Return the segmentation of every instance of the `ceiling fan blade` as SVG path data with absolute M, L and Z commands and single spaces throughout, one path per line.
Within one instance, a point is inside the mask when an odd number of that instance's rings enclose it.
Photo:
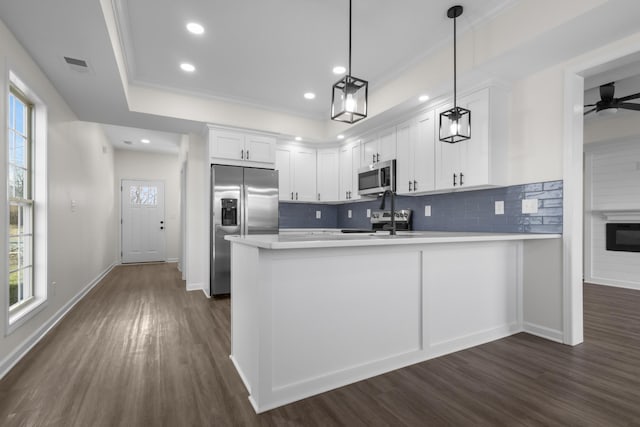
M 620 103 L 616 104 L 617 109 L 618 108 L 630 110 L 640 111 L 640 104 L 630 103 Z
M 612 100 L 614 96 L 615 90 L 614 82 L 613 82 L 600 86 L 600 95 L 602 100 L 605 101 L 610 101 Z
M 587 115 L 595 111 L 597 109 L 595 108 L 592 109 L 588 111 L 584 112 L 584 115 Z
M 618 102 L 622 102 L 626 101 L 640 98 L 640 93 L 638 93 L 630 95 L 617 99 Z

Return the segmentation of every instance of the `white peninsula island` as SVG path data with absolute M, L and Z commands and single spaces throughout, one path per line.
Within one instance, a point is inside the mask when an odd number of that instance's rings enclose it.
M 313 395 L 405 366 L 524 331 L 562 341 L 561 235 L 427 232 L 409 232 L 403 235 L 301 234 L 226 236 L 231 243 L 231 357 L 250 394 L 249 399 L 258 413 Z

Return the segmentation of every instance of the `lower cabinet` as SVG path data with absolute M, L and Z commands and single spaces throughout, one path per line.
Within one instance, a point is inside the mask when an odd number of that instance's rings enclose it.
M 276 151 L 275 167 L 279 172 L 279 198 L 283 201 L 314 201 L 317 199 L 316 192 L 316 151 L 314 148 L 293 146 L 277 146 Z

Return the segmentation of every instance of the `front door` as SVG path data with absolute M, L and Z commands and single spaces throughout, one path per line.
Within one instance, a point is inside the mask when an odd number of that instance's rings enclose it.
M 164 209 L 164 182 L 157 181 L 122 180 L 121 187 L 121 207 L 122 213 L 121 221 L 122 239 L 122 263 L 150 262 L 165 261 L 165 232 Z

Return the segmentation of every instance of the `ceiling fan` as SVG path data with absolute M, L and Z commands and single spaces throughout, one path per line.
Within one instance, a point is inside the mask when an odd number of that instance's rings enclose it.
M 598 113 L 605 110 L 612 112 L 622 109 L 640 111 L 640 104 L 625 102 L 631 100 L 640 98 L 640 93 L 634 94 L 619 98 L 614 98 L 615 87 L 613 82 L 599 86 L 601 100 L 594 104 L 584 105 L 585 109 L 588 107 L 595 107 L 583 113 L 586 115 L 593 112 Z

